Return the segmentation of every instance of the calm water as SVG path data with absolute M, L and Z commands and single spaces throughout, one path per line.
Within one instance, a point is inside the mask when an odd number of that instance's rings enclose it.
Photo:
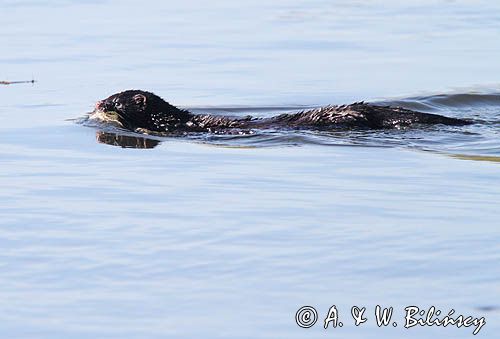
M 500 329 L 500 166 L 500 43 L 500 4 L 484 1 L 428 1 L 375 3 L 366 1 L 178 1 L 0 1 L 0 80 L 39 80 L 34 84 L 0 86 L 0 337 L 5 338 L 375 338 L 472 338 L 473 328 L 427 327 L 404 329 L 404 306 L 413 305 L 487 318 L 477 337 L 496 338 Z M 175 104 L 197 111 L 267 116 L 314 106 L 369 100 L 479 121 L 478 125 L 386 132 L 284 133 L 269 131 L 248 136 L 209 136 L 142 139 L 115 129 L 78 123 L 99 99 L 129 87 L 151 90 Z M 314 328 L 304 329 L 295 325 L 294 314 L 303 304 L 315 306 L 320 316 Z M 377 304 L 394 307 L 398 327 L 377 328 L 372 311 Z M 323 330 L 322 322 L 331 305 L 336 304 L 345 327 Z M 368 323 L 355 327 L 349 314 L 352 305 L 367 306 Z

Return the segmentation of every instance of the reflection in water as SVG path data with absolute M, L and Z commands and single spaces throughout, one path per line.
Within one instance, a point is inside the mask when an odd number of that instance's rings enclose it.
M 449 156 L 457 159 L 468 160 L 481 161 L 496 162 L 500 162 L 500 157 L 494 156 L 485 156 L 473 155 L 457 154 L 453 154 Z
M 158 140 L 141 137 L 127 135 L 123 135 L 101 131 L 97 131 L 96 134 L 96 140 L 100 143 L 127 148 L 150 149 L 155 147 L 161 142 Z

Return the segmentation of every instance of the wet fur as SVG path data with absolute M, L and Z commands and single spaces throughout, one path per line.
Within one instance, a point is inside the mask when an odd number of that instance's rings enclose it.
M 269 118 L 237 117 L 213 115 L 198 115 L 175 107 L 153 93 L 139 90 L 128 90 L 111 96 L 97 103 L 94 113 L 95 116 L 106 114 L 113 116 L 124 127 L 131 130 L 144 130 L 156 132 L 205 132 L 228 133 L 238 129 L 253 129 L 280 128 L 297 129 L 362 128 L 380 129 L 389 128 L 402 128 L 417 124 L 466 125 L 472 123 L 467 120 L 452 118 L 434 114 L 425 113 L 409 110 L 399 107 L 379 106 L 362 102 L 339 106 L 327 106 L 315 109 L 289 114 L 283 114 Z

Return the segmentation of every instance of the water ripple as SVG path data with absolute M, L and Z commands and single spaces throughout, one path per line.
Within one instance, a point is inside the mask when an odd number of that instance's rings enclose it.
M 481 94 L 477 93 L 456 93 L 414 97 L 393 100 L 375 101 L 376 104 L 399 106 L 411 109 L 442 114 L 456 117 L 473 119 L 477 123 L 469 126 L 427 126 L 397 130 L 369 130 L 361 129 L 318 131 L 255 130 L 248 133 L 225 135 L 202 133 L 180 135 L 152 136 L 133 133 L 110 126 L 105 126 L 82 118 L 78 122 L 99 129 L 96 136 L 97 142 L 129 148 L 151 148 L 170 138 L 184 138 L 189 141 L 205 143 L 223 147 L 282 147 L 308 145 L 380 147 L 404 147 L 431 151 L 453 155 L 459 158 L 477 159 L 496 158 L 500 153 L 500 144 L 499 139 L 500 129 L 498 123 L 500 119 L 500 94 L 496 93 Z M 285 112 L 293 112 L 305 109 L 305 106 L 287 106 L 279 107 L 264 106 L 260 107 L 231 107 L 187 108 L 197 113 L 206 112 L 242 116 L 250 114 L 263 117 Z

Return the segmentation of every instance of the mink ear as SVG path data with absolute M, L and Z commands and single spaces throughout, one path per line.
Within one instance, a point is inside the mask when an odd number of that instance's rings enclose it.
M 146 101 L 146 97 L 142 94 L 136 94 L 133 98 L 136 104 L 141 105 L 145 105 Z

